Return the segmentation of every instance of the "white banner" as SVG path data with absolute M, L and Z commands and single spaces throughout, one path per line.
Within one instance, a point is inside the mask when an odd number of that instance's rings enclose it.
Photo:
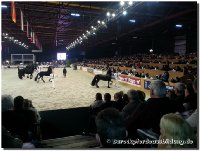
M 94 72 L 92 73 L 97 74 L 103 74 L 103 71 L 101 70 L 94 69 Z
M 81 68 L 81 66 L 77 66 L 77 69 L 80 70 Z
M 87 71 L 87 67 L 82 67 L 83 72 L 84 71 Z

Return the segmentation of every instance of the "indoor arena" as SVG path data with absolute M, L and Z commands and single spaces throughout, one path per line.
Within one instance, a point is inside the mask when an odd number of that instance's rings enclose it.
M 198 65 L 199 55 L 198 51 L 199 45 L 198 37 L 199 33 L 199 5 L 197 1 L 185 2 L 177 1 L 166 2 L 160 1 L 51 1 L 44 1 L 31 2 L 25 1 L 1 1 L 1 110 L 2 148 L 7 149 L 92 149 L 147 149 L 151 150 L 170 149 L 197 149 L 199 145 L 199 126 L 198 122 L 199 116 L 199 98 L 198 81 L 199 72 Z

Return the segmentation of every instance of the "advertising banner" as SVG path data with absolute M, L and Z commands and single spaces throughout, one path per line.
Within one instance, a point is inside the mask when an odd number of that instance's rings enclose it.
M 126 83 L 132 85 L 139 87 L 141 87 L 141 79 L 139 78 L 128 76 L 121 74 L 120 73 L 118 81 Z
M 150 90 L 150 87 L 151 81 L 149 81 L 145 80 L 144 83 L 144 89 L 146 89 Z
M 93 73 L 93 68 L 89 68 L 86 70 L 90 73 Z
M 93 73 L 96 74 L 103 74 L 103 71 L 101 70 L 94 69 Z

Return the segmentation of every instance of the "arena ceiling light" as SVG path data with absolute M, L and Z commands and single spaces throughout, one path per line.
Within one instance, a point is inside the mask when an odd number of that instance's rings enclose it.
M 176 24 L 177 29 L 178 28 L 182 28 L 184 26 L 181 24 Z
M 110 12 L 107 12 L 106 16 L 107 14 L 108 18 L 110 16 Z
M 123 6 L 124 6 L 125 2 L 124 1 L 120 1 L 120 5 Z
M 1 5 L 1 8 L 7 8 L 7 6 L 5 5 Z
M 125 9 L 123 12 L 124 17 L 126 14 L 127 16 L 127 11 Z
M 75 13 L 71 13 L 71 16 L 79 17 L 80 15 L 81 14 Z
M 128 3 L 130 6 L 133 5 L 133 1 L 129 1 Z
M 101 25 L 105 25 L 105 22 L 104 21 L 100 22 L 103 24 Z
M 112 13 L 112 17 L 115 17 L 116 16 L 115 13 Z
M 101 23 L 99 19 L 98 21 L 96 22 L 100 24 Z
M 129 22 L 134 23 L 137 21 L 133 19 L 129 19 Z

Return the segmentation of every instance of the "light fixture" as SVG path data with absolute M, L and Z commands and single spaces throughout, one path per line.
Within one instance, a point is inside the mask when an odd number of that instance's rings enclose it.
M 131 6 L 133 3 L 134 2 L 130 1 L 127 3 Z
M 108 18 L 110 16 L 110 12 L 107 12 L 106 16 L 107 14 Z
M 126 15 L 127 13 L 127 11 L 125 9 L 123 12 L 123 15 Z
M 95 27 L 91 26 L 92 29 Z
M 94 29 L 95 30 L 96 30 L 95 26 Z
M 93 31 L 93 35 L 96 35 L 95 31 L 94 33 Z
M 133 23 L 137 22 L 133 19 L 129 19 L 129 22 Z
M 112 17 L 115 17 L 115 13 L 114 14 L 113 12 Z
M 149 52 L 152 53 L 153 51 L 153 49 L 150 49 Z
M 96 21 L 99 23 L 100 23 L 100 20 Z
M 105 23 L 103 20 L 102 22 L 103 26 Z
M 81 15 L 77 13 L 71 13 L 71 16 L 74 16 L 79 17 Z
M 121 1 L 120 4 L 122 6 L 126 3 L 123 1 Z
M 7 6 L 5 5 L 1 5 L 1 8 L 7 8 Z
M 182 28 L 183 25 L 181 24 L 176 24 L 177 29 L 178 28 Z

